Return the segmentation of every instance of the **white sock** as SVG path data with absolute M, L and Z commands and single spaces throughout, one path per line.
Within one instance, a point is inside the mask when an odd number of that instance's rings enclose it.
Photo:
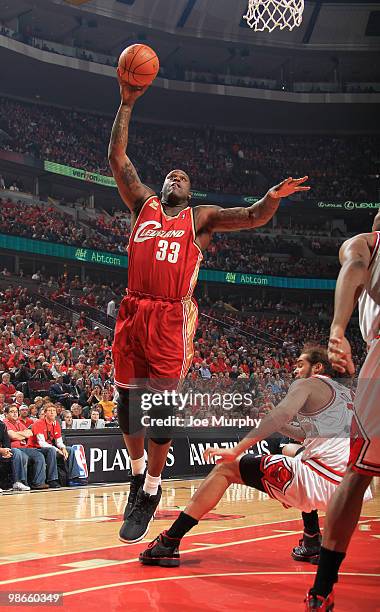
M 132 472 L 132 475 L 136 475 L 143 474 L 145 470 L 146 466 L 145 456 L 143 456 L 137 459 L 130 459 L 130 463 Z
M 158 487 L 160 484 L 161 480 L 161 476 L 157 476 L 157 477 L 152 476 L 147 472 L 145 479 L 145 481 L 143 487 L 144 492 L 148 493 L 150 495 L 156 495 L 158 491 Z

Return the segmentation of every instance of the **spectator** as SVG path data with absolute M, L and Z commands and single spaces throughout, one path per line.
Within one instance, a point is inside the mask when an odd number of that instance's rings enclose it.
M 16 390 L 16 389 L 12 383 L 10 383 L 10 375 L 7 371 L 2 374 L 2 381 L 0 385 L 0 393 L 5 396 L 5 401 L 9 401 L 10 400 L 15 396 Z
M 68 409 L 70 408 L 71 404 L 75 399 L 71 393 L 66 390 L 66 385 L 63 384 L 63 377 L 61 374 L 56 380 L 56 381 L 50 388 L 50 396 L 53 401 L 58 401 L 64 405 Z
M 38 413 L 31 415 L 34 416 L 38 416 L 41 409 L 43 405 L 43 397 L 41 396 L 36 396 L 34 399 L 34 406 L 37 412 Z
M 87 403 L 90 407 L 96 404 L 101 403 L 102 397 L 102 389 L 101 385 L 97 384 L 98 385 L 95 385 L 89 397 L 88 396 L 88 401 Z
M 16 405 L 19 410 L 20 408 L 20 407 L 24 405 L 24 393 L 20 391 L 16 391 L 16 392 L 14 395 L 14 402 Z
M 10 464 L 12 472 L 12 487 L 14 491 L 21 491 L 23 492 L 30 491 L 30 487 L 27 484 L 27 473 L 28 457 L 20 451 L 22 450 L 16 448 L 12 450 L 10 440 L 5 423 L 0 420 L 0 464 Z
M 34 379 L 44 380 L 47 381 L 54 380 L 54 377 L 52 371 L 51 371 L 49 363 L 45 361 L 46 362 L 43 362 L 41 367 L 37 369 L 32 377 Z
M 115 301 L 113 298 L 108 302 L 107 307 L 107 316 L 114 318 L 116 318 L 116 306 Z
M 33 423 L 33 419 L 29 417 L 29 408 L 26 404 L 22 404 L 18 407 L 19 413 L 19 422 L 23 425 L 24 429 L 28 429 Z
M 101 393 L 102 385 L 103 387 L 103 382 L 98 368 L 95 368 L 90 376 L 90 381 L 92 386 L 94 390 L 96 389 L 97 394 Z M 94 393 L 95 397 L 97 396 Z
M 28 447 L 28 439 L 33 436 L 31 429 L 25 428 L 24 423 L 19 420 L 18 409 L 15 403 L 7 408 L 6 413 L 7 417 L 4 422 L 7 428 L 8 435 L 11 442 L 12 455 L 16 449 L 27 457 L 25 473 L 21 472 L 18 476 L 14 476 L 17 480 L 27 484 L 27 469 L 30 460 L 32 467 L 32 475 L 31 488 L 37 490 L 41 490 L 49 488 L 45 481 L 46 479 L 46 473 L 45 460 L 42 454 L 36 449 Z
M 62 425 L 64 425 L 64 428 L 67 429 L 72 429 L 73 427 L 73 417 L 71 411 L 67 410 L 65 410 L 63 414 L 63 420 Z
M 36 420 L 38 419 L 38 410 L 37 406 L 34 403 L 29 405 L 29 411 L 28 409 L 29 415 L 29 417 L 32 422 L 32 423 Z
M 100 418 L 99 412 L 96 408 L 92 408 L 91 410 L 90 417 L 91 421 L 90 428 L 97 428 L 99 423 L 99 416 Z
M 207 380 L 211 378 L 212 376 L 212 375 L 206 361 L 203 361 L 201 366 L 199 370 L 200 374 L 200 375 L 202 378 Z
M 101 418 L 104 418 L 109 421 L 112 417 L 114 408 L 116 407 L 116 402 L 112 398 L 112 391 L 108 388 L 104 388 L 101 393 L 101 398 L 96 407 L 101 407 L 103 414 Z
M 71 412 L 73 419 L 82 419 L 84 418 L 82 414 L 83 409 L 81 405 L 78 403 L 73 403 L 71 406 Z
M 60 402 L 56 402 L 55 405 L 55 407 L 57 415 L 57 420 L 60 422 L 58 423 L 62 423 L 64 408 L 64 407 Z
M 78 486 L 87 484 L 86 480 L 80 478 L 80 469 L 75 457 L 75 450 L 71 447 L 66 447 L 62 438 L 61 428 L 56 418 L 56 410 L 54 404 L 50 403 L 46 405 L 44 417 L 35 422 L 32 427 L 33 436 L 30 438 L 29 445 L 35 448 L 40 448 L 45 456 L 50 453 L 49 449 L 54 448 L 56 452 L 56 458 L 61 458 L 67 464 L 68 482 L 68 486 Z M 58 473 L 57 467 L 52 475 L 52 481 L 48 483 L 55 489 L 58 481 Z

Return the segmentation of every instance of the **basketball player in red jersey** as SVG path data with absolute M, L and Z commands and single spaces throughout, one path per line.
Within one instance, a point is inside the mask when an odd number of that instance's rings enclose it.
M 160 478 L 171 442 L 170 430 L 161 431 L 148 439 L 148 468 L 146 473 L 144 454 L 144 430 L 141 423 L 140 404 L 136 404 L 137 388 L 158 391 L 177 388 L 186 375 L 193 357 L 193 339 L 197 324 L 197 306 L 192 297 L 204 251 L 209 245 L 213 232 L 233 231 L 258 227 L 266 224 L 278 209 L 281 197 L 308 190 L 303 184 L 307 178 L 295 179 L 289 178 L 271 189 L 262 200 L 247 208 L 224 209 L 218 205 L 190 207 L 190 180 L 186 172 L 179 169 L 172 170 L 165 179 L 160 197 L 142 183 L 132 163 L 126 154 L 129 124 L 134 104 L 147 88 L 138 89 L 129 87 L 119 78 L 121 101 L 112 130 L 109 146 L 109 161 L 121 196 L 132 213 L 131 234 L 128 250 L 129 260 L 127 295 L 122 302 L 116 322 L 113 350 L 119 421 L 131 461 L 132 477 L 129 496 L 119 537 L 125 543 L 132 543 L 144 538 L 161 496 Z M 170 408 L 166 407 L 159 415 L 170 414 Z
M 335 295 L 335 307 L 328 348 L 330 362 L 338 372 L 353 375 L 355 371 L 349 342 L 345 336 L 348 324 L 358 301 L 360 330 L 368 348 L 368 354 L 359 374 L 358 386 L 354 404 L 354 415 L 351 433 L 351 450 L 348 470 L 330 501 L 326 516 L 318 569 L 313 588 L 308 593 L 306 599 L 306 611 L 331 612 L 334 607 L 333 585 L 338 581 L 338 572 L 360 516 L 364 493 L 374 477 L 380 475 L 380 428 L 379 409 L 380 387 L 380 211 L 375 218 L 371 233 L 357 235 L 344 243 L 340 251 L 341 270 L 338 277 Z

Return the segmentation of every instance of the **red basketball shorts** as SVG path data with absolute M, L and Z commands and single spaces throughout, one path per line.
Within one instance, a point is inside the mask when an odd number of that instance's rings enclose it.
M 198 311 L 196 303 L 191 298 L 176 301 L 160 299 L 135 292 L 128 292 L 121 304 L 116 323 L 112 350 L 115 370 L 115 384 L 122 388 L 137 388 L 146 386 L 157 391 L 169 388 L 175 389 L 185 377 L 191 364 L 193 356 L 193 341 L 198 319 Z
M 354 414 L 351 431 L 351 449 L 349 463 L 355 471 L 364 474 L 376 476 L 380 476 L 380 339 L 376 339 L 372 342 L 366 359 L 359 374 L 358 385 L 354 403 Z

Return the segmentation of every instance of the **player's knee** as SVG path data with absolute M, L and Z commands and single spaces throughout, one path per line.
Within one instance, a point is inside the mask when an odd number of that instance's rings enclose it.
M 224 462 L 216 465 L 216 470 L 226 478 L 230 484 L 236 482 L 240 481 L 240 477 L 239 464 L 237 460 L 232 462 Z
M 153 407 L 150 411 L 150 425 L 148 433 L 148 437 L 154 442 L 159 445 L 165 445 L 171 442 L 173 426 L 174 406 L 169 402 L 168 404 L 157 407 Z
M 169 438 L 163 437 L 155 437 L 152 433 L 149 437 L 150 440 L 156 444 L 161 446 L 164 445 L 170 444 L 172 439 L 170 436 Z
M 370 484 L 372 480 L 372 476 L 365 474 L 361 474 L 356 471 L 350 466 L 347 470 L 344 479 L 346 486 L 353 490 L 361 490 L 365 491 L 365 490 Z
M 120 428 L 124 434 L 131 435 L 140 434 L 144 429 L 142 418 L 143 414 L 141 408 L 141 389 L 133 390 L 117 387 L 117 395 L 115 399 L 117 406 L 118 421 Z

